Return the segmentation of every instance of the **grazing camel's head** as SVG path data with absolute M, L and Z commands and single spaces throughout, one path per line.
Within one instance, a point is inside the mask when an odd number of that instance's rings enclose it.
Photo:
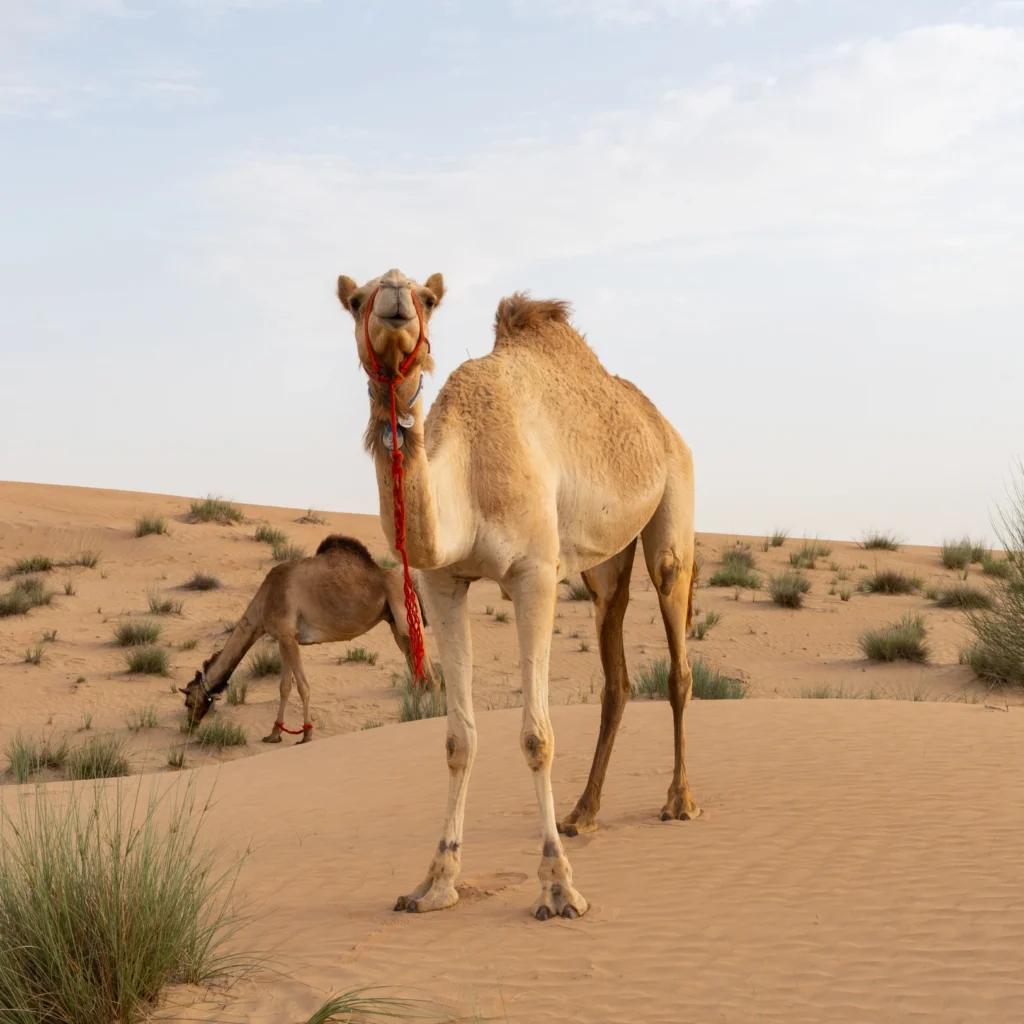
M 344 274 L 338 278 L 337 292 L 341 303 L 353 315 L 359 356 L 364 368 L 372 372 L 374 359 L 384 375 L 396 375 L 405 361 L 415 352 L 415 357 L 405 370 L 406 376 L 418 366 L 427 370 L 432 369 L 428 345 L 417 346 L 422 333 L 426 336 L 427 323 L 443 297 L 445 289 L 442 274 L 435 273 L 422 285 L 409 278 L 398 269 L 391 270 L 361 286 Z M 366 347 L 367 335 L 373 351 L 371 356 Z
M 217 652 L 203 663 L 202 670 L 196 672 L 194 679 L 188 683 L 185 688 L 179 687 L 179 691 L 185 695 L 186 720 L 190 728 L 197 726 L 205 716 L 212 706 L 213 702 L 217 699 L 217 695 L 210 692 L 206 680 L 206 671 L 217 656 Z

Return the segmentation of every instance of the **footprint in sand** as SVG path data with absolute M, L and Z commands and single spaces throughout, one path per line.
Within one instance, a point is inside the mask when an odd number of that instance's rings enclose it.
M 526 881 L 528 876 L 523 872 L 497 872 L 479 876 L 456 885 L 461 900 L 470 902 L 488 897 L 521 884 Z

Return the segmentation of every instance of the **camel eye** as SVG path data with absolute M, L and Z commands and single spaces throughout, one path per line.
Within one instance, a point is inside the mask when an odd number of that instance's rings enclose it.
M 358 312 L 360 305 L 360 300 L 354 296 L 350 301 L 349 306 L 350 306 L 350 310 L 354 313 Z
M 432 310 L 436 304 L 436 300 L 432 297 L 429 296 L 424 299 L 424 305 L 427 310 Z

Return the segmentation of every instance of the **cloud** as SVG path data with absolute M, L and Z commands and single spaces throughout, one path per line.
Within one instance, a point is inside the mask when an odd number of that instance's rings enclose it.
M 678 18 L 697 14 L 715 19 L 727 15 L 748 14 L 773 2 L 773 0 L 514 0 L 515 6 L 522 11 L 550 17 L 590 17 L 602 22 L 634 24 L 649 22 L 661 17 Z

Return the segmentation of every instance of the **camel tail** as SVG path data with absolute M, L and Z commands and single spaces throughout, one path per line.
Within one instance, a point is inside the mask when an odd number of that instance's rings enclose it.
M 567 325 L 571 308 L 569 303 L 561 300 L 532 300 L 525 292 L 517 292 L 500 300 L 498 305 L 494 321 L 495 341 L 498 343 L 520 333 L 536 331 L 551 323 Z
M 695 558 L 693 562 L 689 590 L 685 629 L 688 635 L 692 622 L 694 610 L 694 598 L 699 576 L 699 565 Z
M 232 631 L 224 647 L 215 653 L 204 663 L 203 667 L 211 693 L 218 693 L 226 688 L 232 674 L 255 642 L 266 633 L 263 624 L 262 606 L 266 582 L 265 580 Z

